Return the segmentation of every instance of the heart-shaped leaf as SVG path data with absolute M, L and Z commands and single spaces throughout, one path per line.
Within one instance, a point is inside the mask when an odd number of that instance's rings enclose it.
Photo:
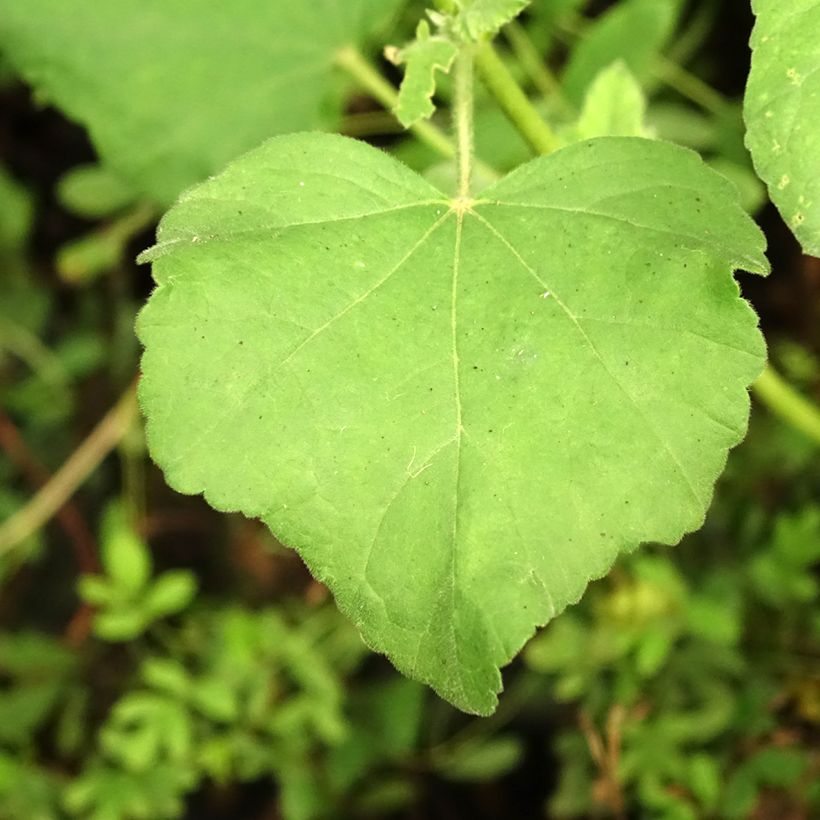
M 313 128 L 334 128 L 339 120 L 343 96 L 339 77 L 334 76 L 333 61 L 341 47 L 365 44 L 397 9 L 403 0 L 196 0 L 27 0 L 0 0 L 0 50 L 42 96 L 58 105 L 62 111 L 88 128 L 101 158 L 139 194 L 163 205 L 172 202 L 181 190 L 222 168 L 224 164 L 272 135 Z
M 735 189 L 688 150 L 640 138 L 604 138 L 574 145 L 521 167 L 473 201 L 448 199 L 413 172 L 374 148 L 338 136 L 309 134 L 276 138 L 185 195 L 161 223 L 157 246 L 149 252 L 158 286 L 137 324 L 145 348 L 141 394 L 151 450 L 173 487 L 184 493 L 203 493 L 214 507 L 261 517 L 286 544 L 296 547 L 373 647 L 463 709 L 486 714 L 495 707 L 500 671 L 534 631 L 570 603 L 623 552 L 644 541 L 674 542 L 701 523 L 728 449 L 743 438 L 749 407 L 746 387 L 760 372 L 766 351 L 753 312 L 738 294 L 731 267 L 766 272 L 762 235 L 737 204 Z
M 746 140 L 758 174 L 768 185 L 771 198 L 807 253 L 820 257 L 820 45 L 820 2 L 816 0 L 754 0 L 753 5 L 757 20 L 751 41 L 753 56 L 745 100 L 744 115 L 748 130 Z

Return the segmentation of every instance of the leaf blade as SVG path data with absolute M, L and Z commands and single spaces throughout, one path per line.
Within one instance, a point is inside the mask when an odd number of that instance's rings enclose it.
M 820 73 L 818 69 L 817 42 L 820 37 L 820 5 L 814 0 L 790 0 L 786 2 L 754 1 L 753 6 L 757 19 L 751 42 L 753 57 L 744 104 L 744 116 L 747 126 L 746 144 L 752 155 L 757 172 L 767 184 L 772 199 L 807 253 L 820 256 L 820 141 L 816 124 L 820 119 Z
M 755 320 L 728 271 L 734 262 L 765 272 L 761 235 L 739 208 L 735 191 L 689 151 L 642 139 L 612 138 L 580 143 L 532 162 L 490 189 L 470 207 L 442 200 L 423 180 L 381 153 L 341 137 L 309 135 L 275 139 L 193 192 L 164 221 L 159 241 L 209 234 L 222 225 L 225 239 L 166 243 L 153 268 L 159 287 L 139 319 L 139 332 L 145 347 L 141 399 L 148 416 L 148 444 L 172 486 L 187 493 L 203 492 L 212 505 L 261 517 L 331 589 L 370 645 L 466 711 L 491 713 L 501 686 L 500 671 L 538 626 L 579 598 L 589 580 L 604 573 L 618 553 L 646 540 L 673 542 L 700 524 L 727 452 L 744 434 L 749 407 L 746 388 L 760 370 L 766 353 Z M 232 235 L 237 200 L 257 220 L 248 234 Z M 705 214 L 693 212 L 701 195 Z

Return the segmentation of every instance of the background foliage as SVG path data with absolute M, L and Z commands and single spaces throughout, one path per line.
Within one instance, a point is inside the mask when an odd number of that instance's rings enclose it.
M 129 398 L 139 359 L 133 321 L 152 284 L 132 259 L 151 242 L 158 205 L 272 131 L 271 113 L 282 110 L 281 130 L 322 126 L 373 140 L 445 188 L 453 184 L 451 166 L 432 150 L 436 139 L 406 135 L 350 74 L 326 63 L 319 96 L 269 93 L 259 105 L 243 97 L 230 121 L 220 119 L 212 154 L 150 164 L 151 177 L 140 177 L 134 133 L 111 145 L 98 130 L 119 111 L 77 108 L 31 69 L 11 28 L 13 3 L 0 2 L 0 448 L 0 521 L 6 521 L 66 475 L 61 468 L 84 441 L 104 460 L 46 527 L 34 529 L 0 557 L 0 817 L 10 820 L 171 818 L 508 817 L 810 818 L 820 813 L 820 624 L 817 567 L 820 559 L 820 462 L 813 442 L 755 406 L 749 439 L 732 454 L 705 527 L 673 550 L 650 547 L 624 559 L 575 606 L 536 637 L 509 673 L 501 708 L 488 720 L 467 719 L 372 655 L 296 558 L 255 523 L 214 513 L 198 500 L 173 495 L 146 457 L 142 430 Z M 810 396 L 819 389 L 820 268 L 800 251 L 759 182 L 744 147 L 740 100 L 748 68 L 751 13 L 726 0 L 622 0 L 618 3 L 537 0 L 524 18 L 503 32 L 498 46 L 563 141 L 606 134 L 655 136 L 695 148 L 739 186 L 745 206 L 766 229 L 775 276 L 767 283 L 741 280 L 762 318 L 773 359 L 787 378 Z M 489 98 L 480 98 L 476 119 L 478 155 L 499 170 L 513 168 L 530 151 Z M 375 40 L 370 25 L 356 30 L 359 44 L 407 41 L 422 4 L 407 3 Z M 149 61 L 157 45 L 131 38 L 133 19 L 112 13 L 101 35 L 129 40 L 115 57 Z M 151 112 L 146 129 L 194 97 L 158 101 L 134 86 L 123 97 L 129 111 Z M 64 54 L 65 21 L 43 0 L 48 16 L 26 15 L 25 25 L 55 25 L 49 37 L 35 31 L 36 47 Z M 103 84 L 117 76 L 98 67 L 111 57 L 78 49 Z M 244 32 L 241 15 L 277 5 L 245 0 L 232 20 Z M 305 120 L 299 108 L 320 97 L 327 103 Z M 450 89 L 443 78 L 437 97 L 445 109 Z M 287 54 L 285 34 L 271 53 Z M 139 17 L 143 4 L 121 4 Z

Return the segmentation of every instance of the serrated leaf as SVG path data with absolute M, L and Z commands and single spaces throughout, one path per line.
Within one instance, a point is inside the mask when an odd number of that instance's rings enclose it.
M 459 17 L 460 27 L 469 38 L 476 41 L 494 34 L 503 26 L 516 17 L 530 4 L 530 0 L 460 0 L 461 11 Z
M 432 101 L 436 88 L 436 71 L 448 73 L 458 53 L 458 48 L 453 41 L 443 36 L 431 36 L 427 21 L 421 21 L 417 29 L 416 39 L 399 51 L 391 58 L 396 64 L 405 66 L 405 71 L 394 113 L 401 123 L 408 128 L 420 120 L 428 118 L 436 111 Z
M 0 48 L 27 81 L 71 118 L 86 126 L 103 161 L 140 195 L 163 205 L 172 202 L 181 190 L 220 169 L 228 161 L 274 134 L 310 128 L 333 129 L 341 115 L 342 97 L 333 66 L 336 53 L 344 46 L 365 44 L 399 6 L 401 0 L 313 0 L 309 3 L 289 0 L 200 0 L 193 5 L 187 0 L 27 0 L 0 0 Z
M 624 0 L 590 24 L 573 50 L 562 78 L 564 95 L 574 104 L 580 105 L 587 89 L 599 72 L 617 60 L 622 60 L 640 81 L 647 76 L 652 61 L 657 55 L 673 31 L 681 6 L 680 0 Z
M 582 111 L 576 126 L 576 132 L 579 139 L 588 139 L 601 136 L 649 136 L 645 123 L 647 104 L 646 98 L 640 85 L 623 61 L 619 60 L 600 72 L 590 86 L 586 94 Z
M 746 144 L 752 155 L 757 172 L 767 184 L 771 198 L 807 253 L 820 257 L 820 93 L 820 3 L 815 0 L 754 0 L 752 5 L 757 18 L 751 41 L 752 63 L 745 98 L 744 115 L 747 127 Z
M 691 152 L 669 144 L 634 138 L 606 138 L 574 145 L 525 165 L 470 202 L 448 200 L 413 172 L 373 148 L 342 137 L 307 133 L 274 139 L 183 197 L 161 222 L 157 246 L 147 254 L 158 286 L 137 324 L 145 350 L 140 391 L 150 449 L 172 486 L 183 493 L 203 493 L 213 506 L 262 518 L 283 542 L 296 548 L 375 649 L 385 652 L 398 667 L 467 711 L 490 713 L 501 685 L 498 668 L 513 657 L 534 630 L 579 597 L 589 580 L 605 572 L 617 554 L 645 540 L 672 543 L 701 523 L 728 449 L 743 439 L 748 415 L 747 385 L 760 373 L 766 352 L 754 314 L 739 296 L 730 268 L 766 272 L 762 235 L 737 204 L 735 189 Z

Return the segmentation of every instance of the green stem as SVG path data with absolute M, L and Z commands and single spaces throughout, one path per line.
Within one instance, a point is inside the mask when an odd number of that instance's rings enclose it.
M 398 101 L 398 93 L 394 86 L 354 47 L 345 47 L 336 54 L 336 64 L 353 77 L 360 86 L 389 111 L 394 109 Z M 410 130 L 423 142 L 445 158 L 453 158 L 456 153 L 456 147 L 443 131 L 428 121 L 421 121 L 411 126 Z
M 725 98 L 712 87 L 671 59 L 660 55 L 652 63 L 650 69 L 652 75 L 670 88 L 712 114 L 718 115 L 724 113 L 728 104 Z M 561 20 L 558 35 L 560 40 L 567 45 L 571 45 L 573 40 L 581 36 L 590 22 L 580 14 L 570 14 Z
M 354 78 L 360 86 L 389 111 L 394 109 L 398 101 L 398 92 L 358 50 L 352 47 L 346 47 L 336 54 L 336 64 Z M 455 143 L 448 137 L 446 133 L 429 121 L 423 120 L 411 126 L 410 130 L 418 139 L 444 158 L 449 159 L 455 158 L 457 151 Z M 499 179 L 500 175 L 494 168 L 477 158 L 473 164 L 487 180 Z
M 475 63 L 482 80 L 508 117 L 538 154 L 550 154 L 560 146 L 555 134 L 523 91 L 503 61 L 490 43 L 483 43 L 476 48 Z
M 652 74 L 674 91 L 693 102 L 708 112 L 718 116 L 725 112 L 728 104 L 724 97 L 707 83 L 666 57 L 660 56 L 653 61 L 651 68 Z
M 0 556 L 4 555 L 29 538 L 63 507 L 79 487 L 102 461 L 117 445 L 126 433 L 136 415 L 137 405 L 135 398 L 135 388 L 132 386 L 63 465 L 32 499 L 29 503 L 0 525 Z
M 574 113 L 572 107 L 562 94 L 560 82 L 550 70 L 529 35 L 525 27 L 516 20 L 512 20 L 504 29 L 504 33 L 518 60 L 539 93 L 546 99 L 555 99 L 566 113 Z
M 473 121 L 474 101 L 474 55 L 472 46 L 463 45 L 455 63 L 455 95 L 453 112 L 454 128 L 456 136 L 458 176 L 458 196 L 463 199 L 469 198 L 472 172 L 474 148 L 474 125 Z
M 771 367 L 767 366 L 765 370 L 753 385 L 753 389 L 757 397 L 771 411 L 792 427 L 812 439 L 816 444 L 820 445 L 820 408 L 800 394 Z

